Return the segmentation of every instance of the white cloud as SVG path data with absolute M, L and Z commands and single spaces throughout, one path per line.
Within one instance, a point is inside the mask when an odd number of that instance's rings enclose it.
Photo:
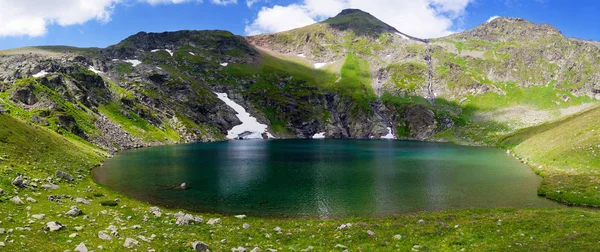
M 237 0 L 211 0 L 211 1 L 213 4 L 222 5 L 237 4 Z
M 283 31 L 296 28 L 316 22 L 326 17 L 330 17 L 335 15 L 345 8 L 357 8 L 368 12 L 401 31 L 410 35 L 425 38 L 430 38 L 448 35 L 454 32 L 452 28 L 456 20 L 465 15 L 465 8 L 475 0 L 302 0 L 302 2 L 285 6 L 274 6 L 270 8 L 262 8 L 255 20 L 246 26 L 246 33 L 250 35 Z
M 138 2 L 147 3 L 152 5 L 165 4 L 178 4 L 188 2 L 202 2 L 202 0 L 0 0 L 0 37 L 15 36 L 27 36 L 34 37 L 46 35 L 47 30 L 47 26 L 54 24 L 65 26 L 81 24 L 91 20 L 95 20 L 101 22 L 108 22 L 116 5 L 131 2 Z M 238 0 L 212 0 L 213 3 L 223 4 L 234 3 Z
M 246 3 L 249 8 L 253 6 L 255 4 L 259 2 L 263 2 L 262 1 L 266 2 L 269 0 L 246 0 Z

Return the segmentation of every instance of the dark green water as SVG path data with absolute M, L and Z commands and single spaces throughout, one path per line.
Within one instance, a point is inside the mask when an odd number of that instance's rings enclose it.
M 472 208 L 492 208 L 561 207 L 556 203 L 536 196 L 536 191 L 541 180 L 529 168 L 497 149 L 459 146 L 451 144 L 398 141 L 336 140 L 278 140 L 258 141 L 235 141 L 219 143 L 205 143 L 149 148 L 122 153 L 107 161 L 103 167 L 95 169 L 94 176 L 98 182 L 134 198 L 162 206 L 206 212 L 268 216 L 305 216 L 327 218 L 350 216 L 383 216 L 410 212 Z M 173 190 L 174 186 L 185 182 L 189 185 L 190 190 Z

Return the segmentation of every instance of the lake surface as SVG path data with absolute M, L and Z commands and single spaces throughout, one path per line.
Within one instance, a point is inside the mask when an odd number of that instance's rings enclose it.
M 451 144 L 402 141 L 367 140 L 249 140 L 156 147 L 130 151 L 119 154 L 94 171 L 96 181 L 131 197 L 157 205 L 203 212 L 214 212 L 226 214 L 244 214 L 257 216 L 333 218 L 351 216 L 385 216 L 410 212 L 473 208 L 495 208 L 562 207 L 557 203 L 537 196 L 536 192 L 541 180 L 532 170 L 498 149 L 460 146 Z M 174 190 L 176 186 L 184 182 L 189 186 L 189 190 Z

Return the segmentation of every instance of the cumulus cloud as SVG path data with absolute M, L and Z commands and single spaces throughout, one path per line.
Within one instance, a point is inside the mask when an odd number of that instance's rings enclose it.
M 245 31 L 250 35 L 283 31 L 307 25 L 335 15 L 345 8 L 357 8 L 368 12 L 401 31 L 414 36 L 425 38 L 430 38 L 444 36 L 453 33 L 452 29 L 454 22 L 465 14 L 466 7 L 475 0 L 302 0 L 302 2 L 285 6 L 276 5 L 269 8 L 265 7 L 261 9 L 254 21 L 247 24 Z
M 203 2 L 200 0 L 0 0 L 0 37 L 15 36 L 27 36 L 34 37 L 46 35 L 48 25 L 56 24 L 62 26 L 81 24 L 91 20 L 95 20 L 101 22 L 108 22 L 116 5 L 128 2 L 134 3 L 139 2 L 155 5 L 162 4 L 178 4 L 186 2 Z M 214 3 L 222 4 L 235 3 L 238 0 L 210 0 Z
M 487 20 L 487 24 L 488 23 L 500 17 L 501 16 L 493 16 L 491 17 Z

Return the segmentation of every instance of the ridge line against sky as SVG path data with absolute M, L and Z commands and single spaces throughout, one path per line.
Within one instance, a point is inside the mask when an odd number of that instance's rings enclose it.
M 600 29 L 593 24 L 598 23 L 600 19 L 596 13 L 600 6 L 596 1 L 582 0 L 575 4 L 560 0 L 0 0 L 0 9 L 4 11 L 0 17 L 0 49 L 4 49 L 35 45 L 69 45 L 83 47 L 106 47 L 140 31 L 157 32 L 163 31 L 217 29 L 228 30 L 239 35 L 251 35 L 282 31 L 309 25 L 336 15 L 342 10 L 348 8 L 357 8 L 368 12 L 406 34 L 422 38 L 434 38 L 473 28 L 494 16 L 520 17 L 538 23 L 547 23 L 556 27 L 569 37 L 576 37 L 585 39 L 600 40 Z

